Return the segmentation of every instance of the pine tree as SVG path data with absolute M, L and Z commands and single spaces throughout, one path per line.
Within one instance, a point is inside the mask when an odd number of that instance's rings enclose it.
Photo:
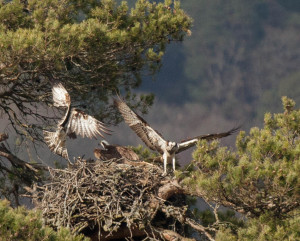
M 14 209 L 9 206 L 9 202 L 6 200 L 0 200 L 0 240 L 11 241 L 35 241 L 39 240 L 66 241 L 87 241 L 88 239 L 83 237 L 83 235 L 76 236 L 71 234 L 70 230 L 62 227 L 59 231 L 55 231 L 51 228 L 43 225 L 41 214 L 39 211 L 28 210 L 23 207 L 21 207 Z
M 296 240 L 300 238 L 299 220 L 300 176 L 300 110 L 294 109 L 296 102 L 286 97 L 282 97 L 284 113 L 275 114 L 265 113 L 264 126 L 263 130 L 256 127 L 251 129 L 249 136 L 242 130 L 236 140 L 236 152 L 224 147 L 219 147 L 217 142 L 208 143 L 204 141 L 200 142 L 194 154 L 193 168 L 183 182 L 195 195 L 201 197 L 209 203 L 214 203 L 213 209 L 222 205 L 242 214 L 245 218 L 245 222 L 235 224 L 232 220 L 238 221 L 235 216 L 231 215 L 224 219 L 220 219 L 217 208 L 207 223 L 207 230 L 213 230 L 216 235 L 216 240 Z
M 143 225 L 144 229 L 133 229 L 131 234 L 144 234 L 158 239 L 171 240 L 175 238 L 182 240 L 197 240 L 193 238 L 186 238 L 198 232 L 202 240 L 223 240 L 299 240 L 300 236 L 299 221 L 299 185 L 300 123 L 300 110 L 295 109 L 295 102 L 287 97 L 282 97 L 284 112 L 277 114 L 266 113 L 263 128 L 253 127 L 248 135 L 242 130 L 236 140 L 236 150 L 220 147 L 217 141 L 209 143 L 205 141 L 199 141 L 197 150 L 193 153 L 194 159 L 184 171 L 176 171 L 176 178 L 170 176 L 158 178 L 154 181 L 158 188 L 152 195 L 144 196 L 141 200 L 138 194 L 135 198 L 140 202 L 147 200 L 144 206 L 135 207 L 134 212 L 130 212 L 132 220 L 139 219 Z M 101 179 L 102 175 L 98 175 L 99 181 L 117 180 L 116 187 L 122 185 L 139 185 L 131 180 L 129 184 L 126 175 L 136 176 L 121 168 L 122 175 L 117 174 Z M 196 198 L 201 198 L 210 206 L 209 210 L 200 212 L 195 206 Z M 57 177 L 51 185 L 61 185 L 73 190 L 71 186 L 59 181 L 62 177 L 57 169 Z M 82 198 L 87 192 L 85 185 L 82 190 L 70 191 L 68 195 L 80 196 L 79 191 L 83 191 Z M 122 231 L 125 227 L 113 219 L 104 221 L 119 226 Z M 65 175 L 78 175 L 78 170 L 72 169 Z M 147 158 L 151 157 L 151 153 L 138 149 Z M 141 187 L 148 189 L 147 185 L 151 186 L 152 182 L 141 183 Z M 123 195 L 124 187 L 119 194 L 117 190 L 113 191 L 113 196 Z M 76 212 L 69 217 L 74 221 L 80 214 Z M 131 166 L 129 161 L 126 166 L 134 171 L 137 164 Z M 154 210 L 149 221 L 149 216 L 144 213 Z M 11 222 L 3 222 L 9 215 L 0 222 L 9 226 Z M 146 231 L 149 224 L 154 233 Z M 85 166 L 85 162 L 79 165 L 80 171 Z M 139 168 L 138 175 L 145 177 L 143 173 Z M 84 202 L 76 200 L 77 204 L 84 205 Z M 137 215 L 137 210 L 141 211 L 144 215 Z M 102 172 L 105 165 L 100 163 L 101 168 Z M 147 171 L 148 178 L 153 174 Z M 106 196 L 102 198 L 111 198 L 110 195 Z M 48 209 L 47 203 L 42 204 Z M 47 215 L 57 215 L 52 212 Z M 119 235 L 116 230 L 113 235 Z M 153 169 L 150 164 L 147 168 Z M 91 178 L 88 174 L 85 178 Z M 57 205 L 62 207 L 59 201 Z M 54 198 L 53 203 L 58 201 Z M 9 231 L 13 229 L 4 228 Z M 116 161 L 114 165 L 119 165 Z M 140 181 L 145 181 L 142 177 Z M 65 195 L 60 195 L 63 199 Z M 27 220 L 25 216 L 22 220 Z M 148 218 L 143 220 L 144 216 Z M 48 189 L 53 192 L 52 188 Z M 95 192 L 94 188 L 91 192 Z
M 73 101 L 80 101 L 81 105 L 86 105 L 93 114 L 98 114 L 98 118 L 115 122 L 115 116 L 112 112 L 108 100 L 109 96 L 124 91 L 124 95 L 131 95 L 132 89 L 137 88 L 141 83 L 143 75 L 154 74 L 159 68 L 167 44 L 172 41 L 180 41 L 189 30 L 192 21 L 180 8 L 179 2 L 174 1 L 174 8 L 170 8 L 172 1 L 157 4 L 144 0 L 137 1 L 134 8 L 130 9 L 125 1 L 119 5 L 113 0 L 98 1 L 94 0 L 84 1 L 75 1 L 71 0 L 63 1 L 54 0 L 48 1 L 28 1 L 28 5 L 17 0 L 0 2 L 0 68 L 1 74 L 0 85 L 1 89 L 0 98 L 0 106 L 1 110 L 11 122 L 18 134 L 34 137 L 39 137 L 36 132 L 37 126 L 27 122 L 28 115 L 44 122 L 49 120 L 49 116 L 41 113 L 39 108 L 45 108 L 45 104 L 51 105 L 51 83 L 58 81 L 62 82 L 71 92 Z M 147 106 L 152 102 L 152 96 L 144 97 L 142 102 Z
M 163 3 L 152 3 L 146 0 L 137 0 L 133 8 L 129 9 L 127 2 L 117 3 L 113 0 L 62 1 L 58 0 L 42 1 L 31 0 L 27 1 L 12 0 L 14 1 L 0 1 L 0 112 L 3 118 L 8 120 L 8 125 L 13 136 L 15 132 L 21 141 L 30 140 L 36 149 L 43 139 L 41 130 L 54 123 L 57 118 L 57 112 L 51 115 L 52 100 L 51 89 L 53 82 L 62 82 L 70 93 L 73 102 L 87 109 L 86 111 L 106 123 L 117 123 L 120 119 L 117 113 L 110 104 L 110 97 L 121 92 L 135 107 L 146 111 L 148 106 L 153 103 L 153 95 L 141 95 L 139 100 L 132 91 L 139 86 L 144 75 L 154 75 L 159 69 L 166 45 L 172 41 L 181 41 L 188 31 L 191 25 L 191 20 L 180 7 L 179 2 L 167 0 Z M 37 180 L 40 175 L 38 166 L 29 164 L 27 160 L 22 160 L 5 145 L 0 145 L 0 175 L 1 188 L 0 195 L 12 199 L 16 199 L 19 193 L 19 186 L 25 184 L 30 186 L 32 179 Z M 4 135 L 1 141 L 8 139 Z

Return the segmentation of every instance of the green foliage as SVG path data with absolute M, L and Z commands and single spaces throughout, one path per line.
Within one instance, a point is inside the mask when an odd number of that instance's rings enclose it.
M 199 141 L 197 149 L 194 153 L 194 169 L 190 171 L 184 181 L 189 188 L 209 202 L 214 202 L 232 208 L 248 217 L 246 226 L 238 229 L 238 240 L 296 240 L 299 235 L 299 228 L 295 228 L 295 224 L 299 218 L 300 179 L 299 175 L 300 171 L 300 110 L 294 109 L 296 102 L 284 96 L 282 100 L 284 109 L 284 113 L 274 114 L 266 113 L 264 121 L 264 129 L 252 128 L 248 137 L 242 130 L 237 138 L 236 144 L 237 150 L 232 152 L 226 148 L 218 146 L 218 142 L 207 143 L 206 141 Z M 228 240 L 223 238 L 230 231 L 223 229 L 217 235 L 217 240 Z M 207 225 L 213 221 L 211 215 L 201 217 L 208 221 Z M 228 222 L 234 223 L 233 221 L 227 218 Z M 235 231 L 231 234 L 237 235 Z
M 158 158 L 158 154 L 155 152 L 150 151 L 148 148 L 145 148 L 141 145 L 136 146 L 138 147 L 132 147 L 132 148 L 136 154 L 138 154 L 143 160 L 148 161 L 153 161 L 157 156 Z
M 19 27 L 29 27 L 30 23 L 29 17 L 25 15 L 23 11 L 24 6 L 19 2 L 21 1 L 12 1 L 11 4 L 4 4 L 4 1 L 0 1 L 0 21 L 2 28 L 12 29 L 10 30 L 16 29 Z
M 249 219 L 246 223 L 245 227 L 239 228 L 236 232 L 232 232 L 229 228 L 225 229 L 221 229 L 217 232 L 216 237 L 216 241 L 232 241 L 236 240 L 247 241 L 257 240 L 261 241 L 270 240 L 278 241 L 291 240 L 295 241 L 300 239 L 300 225 L 299 227 L 300 218 L 299 213 L 297 216 L 293 216 L 288 218 L 284 220 L 277 220 L 267 216 L 269 215 L 263 215 L 259 218 Z
M 27 103 L 26 108 L 30 108 L 37 103 L 51 103 L 50 92 L 51 84 L 54 80 L 63 82 L 70 92 L 72 99 L 86 105 L 93 114 L 97 114 L 100 119 L 115 122 L 116 114 L 108 104 L 110 96 L 122 91 L 126 94 L 132 94 L 132 89 L 137 88 L 141 83 L 141 76 L 145 74 L 155 74 L 161 65 L 161 59 L 169 42 L 182 40 L 191 25 L 191 20 L 180 7 L 178 2 L 158 3 L 142 0 L 138 0 L 133 8 L 129 9 L 126 0 L 118 5 L 115 0 L 98 1 L 94 0 L 82 1 L 67 0 L 62 2 L 57 0 L 42 1 L 32 0 L 27 4 L 15 1 L 0 1 L 0 72 L 1 76 L 0 84 L 5 90 L 0 96 L 0 106 L 10 118 L 11 124 L 24 124 L 24 120 L 20 123 L 20 116 L 14 116 L 8 106 L 15 105 L 22 111 Z M 47 119 L 29 111 L 22 112 L 25 117 L 30 114 L 47 122 Z M 151 102 L 143 102 L 148 106 Z M 149 101 L 145 97 L 143 101 Z
M 40 212 L 32 210 L 28 210 L 24 207 L 19 207 L 15 209 L 11 208 L 7 200 L 0 200 L 0 240 L 13 241 L 37 241 L 41 240 L 50 241 L 87 241 L 90 239 L 85 238 L 81 235 L 78 236 L 71 234 L 70 230 L 66 228 L 62 228 L 56 232 L 51 228 L 43 225 Z
M 142 94 L 138 96 L 132 91 L 141 85 L 143 75 L 154 75 L 159 69 L 161 65 L 161 59 L 166 49 L 166 45 L 173 41 L 181 41 L 188 31 L 191 25 L 191 20 L 184 12 L 177 1 L 168 1 L 161 3 L 145 0 L 138 0 L 133 7 L 129 8 L 127 2 L 123 1 L 119 4 L 113 0 L 64 0 L 49 0 L 45 1 L 35 0 L 22 1 L 18 0 L 6 1 L 0 0 L 0 112 L 4 119 L 8 119 L 8 125 L 14 134 L 21 136 L 24 141 L 30 140 L 35 148 L 43 141 L 42 130 L 56 124 L 55 120 L 61 117 L 56 110 L 47 112 L 53 105 L 51 90 L 53 82 L 62 82 L 70 94 L 73 104 L 80 106 L 88 113 L 107 124 L 116 124 L 121 120 L 120 115 L 112 103 L 111 97 L 121 93 L 134 109 L 139 109 L 145 112 L 153 102 L 154 94 Z M 4 157 L 0 157 L 0 182 L 11 184 L 7 178 L 10 172 L 15 173 L 13 162 L 11 168 Z M 7 190 L 1 190 L 0 195 L 8 197 Z M 18 192 L 20 182 L 15 185 Z M 25 145 L 20 145 L 20 149 L 25 149 Z M 23 176 L 24 172 L 16 172 Z

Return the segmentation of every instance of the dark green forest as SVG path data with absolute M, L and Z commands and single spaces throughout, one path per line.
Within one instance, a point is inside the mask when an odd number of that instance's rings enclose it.
M 296 0 L 285 1 L 281 0 L 270 1 L 260 0 L 249 1 L 245 0 L 233 0 L 227 1 L 213 0 L 209 1 L 201 0 L 182 1 L 182 7 L 193 19 L 192 35 L 181 44 L 172 44 L 165 55 L 162 69 L 156 78 L 157 82 L 150 82 L 144 83 L 144 89 L 153 91 L 160 99 L 167 103 L 176 103 L 176 105 L 182 106 L 187 103 L 200 103 L 207 112 L 213 110 L 222 112 L 225 117 L 232 120 L 245 119 L 249 120 L 248 127 L 253 123 L 260 124 L 265 111 L 279 111 L 281 96 L 286 95 L 299 102 L 300 94 L 299 80 L 300 76 L 299 64 L 300 60 L 299 32 L 300 28 L 300 3 Z

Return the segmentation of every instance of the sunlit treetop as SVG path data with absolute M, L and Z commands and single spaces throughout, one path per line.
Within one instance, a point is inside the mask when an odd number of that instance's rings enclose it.
M 95 1 L 97 0 L 79 1 L 68 0 L 60 1 L 56 0 L 40 1 L 36 0 L 22 1 L 0 1 L 0 108 L 5 115 L 11 118 L 11 123 L 20 125 L 26 123 L 26 117 L 31 114 L 39 119 L 48 120 L 38 114 L 34 107 L 42 103 L 51 104 L 51 83 L 58 81 L 62 82 L 70 92 L 71 97 L 74 101 L 86 106 L 92 114 L 99 114 L 98 118 L 114 122 L 116 118 L 115 114 L 107 104 L 110 96 L 120 92 L 129 99 L 133 100 L 135 96 L 131 91 L 141 84 L 143 76 L 156 73 L 161 64 L 161 60 L 167 44 L 172 41 L 181 41 L 186 34 L 190 32 L 191 20 L 182 10 L 178 1 L 166 1 L 162 3 L 151 3 L 145 0 L 138 0 L 133 8 L 129 9 L 126 0 L 119 4 L 112 0 Z M 135 106 L 146 110 L 146 106 L 152 103 L 153 96 L 142 96 L 142 99 Z M 15 117 L 12 113 L 17 113 Z M 23 121 L 20 116 L 24 117 Z

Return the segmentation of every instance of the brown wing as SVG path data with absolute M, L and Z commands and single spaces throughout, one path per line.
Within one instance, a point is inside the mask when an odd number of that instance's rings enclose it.
M 129 148 L 121 146 L 109 145 L 107 150 L 97 149 L 94 150 L 94 154 L 97 159 L 104 160 L 109 160 L 113 158 L 120 159 L 120 158 L 124 158 L 130 160 L 139 160 L 139 156 L 132 150 Z
M 178 146 L 179 146 L 177 153 L 181 152 L 195 145 L 200 140 L 204 140 L 202 139 L 209 140 L 218 139 L 229 136 L 230 135 L 236 132 L 241 127 L 236 127 L 226 132 L 214 134 L 211 134 L 203 135 L 188 139 L 181 141 Z
M 102 161 L 109 160 L 114 158 L 119 159 L 123 157 L 118 153 L 116 151 L 106 150 L 98 149 L 94 149 L 94 154 L 96 158 L 97 159 L 104 160 Z
M 110 131 L 104 124 L 93 117 L 78 109 L 72 108 L 70 116 L 69 121 L 67 125 L 67 134 L 70 136 L 74 136 L 74 133 L 83 137 L 96 138 L 97 135 L 104 137 L 102 133 L 103 132 L 110 135 Z
M 150 149 L 160 152 L 162 154 L 165 141 L 160 134 L 150 127 L 146 121 L 132 110 L 129 108 L 125 102 L 118 100 L 114 100 L 114 104 L 115 104 L 122 115 L 124 119 L 125 123 L 127 123 L 129 126 L 141 139 Z
M 131 149 L 127 147 L 121 146 L 117 146 L 115 147 L 116 151 L 117 152 L 121 155 L 120 156 L 124 158 L 132 161 L 136 161 L 139 160 L 139 156 Z

